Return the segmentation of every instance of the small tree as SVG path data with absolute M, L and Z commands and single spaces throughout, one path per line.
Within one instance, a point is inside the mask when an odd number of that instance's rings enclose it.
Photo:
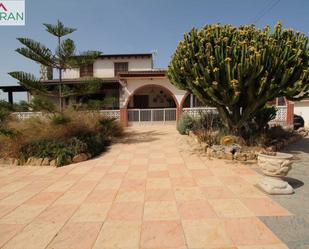
M 64 70 L 83 66 L 91 64 L 101 53 L 97 51 L 89 51 L 81 53 L 77 55 L 74 41 L 70 39 L 61 40 L 63 39 L 61 38 L 72 33 L 77 30 L 76 29 L 65 27 L 63 23 L 58 20 L 57 24 L 54 25 L 50 24 L 43 24 L 45 27 L 47 32 L 51 34 L 57 38 L 57 47 L 54 55 L 51 50 L 42 44 L 30 38 L 17 38 L 18 41 L 22 43 L 25 47 L 16 49 L 17 52 L 26 57 L 48 68 L 57 70 L 59 74 L 59 86 L 56 88 L 50 88 L 45 85 L 38 79 L 34 75 L 19 71 L 11 72 L 8 74 L 17 79 L 21 85 L 33 92 L 48 96 L 59 96 L 59 101 L 60 111 L 62 111 L 63 106 L 62 101 L 64 97 L 86 93 L 90 93 L 94 92 L 99 88 L 100 84 L 98 79 L 92 78 L 84 79 L 85 84 L 76 86 L 63 86 L 62 74 Z
M 269 102 L 277 97 L 284 96 L 291 100 L 298 100 L 308 96 L 309 84 L 309 68 L 308 64 L 309 58 L 308 39 L 305 35 L 290 29 L 282 29 L 281 23 L 277 23 L 272 33 L 267 25 L 263 30 L 257 29 L 254 25 L 237 27 L 217 24 L 207 25 L 200 30 L 193 28 L 189 33 L 184 35 L 184 40 L 179 43 L 168 67 L 168 77 L 172 83 L 181 89 L 191 92 L 206 105 L 217 107 L 221 119 L 231 133 L 238 134 L 245 128 L 249 128 L 249 123 L 254 120 L 255 114 Z

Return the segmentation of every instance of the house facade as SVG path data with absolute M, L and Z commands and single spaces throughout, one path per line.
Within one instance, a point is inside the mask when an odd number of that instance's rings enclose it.
M 93 77 L 102 79 L 102 89 L 95 94 L 91 94 L 83 97 L 82 101 L 95 100 L 103 100 L 106 98 L 113 98 L 117 100 L 111 105 L 107 105 L 105 112 L 111 116 L 118 117 L 126 126 L 130 123 L 163 122 L 175 122 L 179 117 L 188 94 L 184 91 L 180 90 L 170 83 L 166 75 L 166 70 L 162 69 L 155 69 L 153 66 L 153 56 L 149 53 L 143 54 L 121 54 L 101 55 L 95 60 L 93 64 L 80 68 L 65 70 L 63 74 L 63 82 L 68 85 L 73 84 L 82 84 L 85 77 Z M 80 96 L 72 96 L 64 99 L 65 105 L 73 105 L 81 101 Z M 41 76 L 45 84 L 57 84 L 57 80 L 50 79 L 46 76 Z M 58 105 L 58 98 L 51 98 L 56 105 Z M 185 107 L 196 107 L 195 103 L 191 101 L 191 105 Z
M 109 116 L 119 118 L 124 125 L 135 124 L 176 122 L 180 116 L 184 112 L 194 115 L 204 112 L 215 111 L 215 108 L 207 107 L 203 106 L 193 95 L 179 89 L 172 85 L 166 75 L 166 70 L 154 68 L 153 63 L 153 55 L 150 53 L 142 54 L 113 54 L 101 55 L 95 60 L 93 64 L 79 68 L 70 69 L 63 72 L 63 85 L 83 84 L 86 77 L 95 77 L 101 79 L 101 88 L 94 94 L 79 96 L 72 96 L 64 98 L 64 105 L 67 106 L 91 100 L 103 100 L 109 98 L 116 100 L 106 106 L 104 112 Z M 280 105 L 277 100 L 276 104 L 279 109 L 276 122 L 286 125 L 293 124 L 293 103 L 286 101 Z M 58 80 L 52 78 L 52 73 L 45 70 L 41 70 L 41 82 L 51 86 L 59 84 Z M 9 96 L 12 95 L 12 91 L 22 90 L 21 88 L 13 89 L 2 87 L 2 91 L 7 91 Z M 59 103 L 58 98 L 50 98 L 57 106 Z M 31 100 L 31 93 L 29 97 Z

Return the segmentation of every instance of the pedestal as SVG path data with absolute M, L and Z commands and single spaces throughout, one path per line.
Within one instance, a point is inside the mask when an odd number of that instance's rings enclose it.
M 293 194 L 294 192 L 293 188 L 289 185 L 289 183 L 285 181 L 278 177 L 276 177 L 264 176 L 261 180 L 257 185 L 260 189 L 269 194 L 277 195 L 288 194 Z

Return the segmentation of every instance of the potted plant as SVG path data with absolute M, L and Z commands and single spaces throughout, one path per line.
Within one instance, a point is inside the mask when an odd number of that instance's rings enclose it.
M 258 165 L 262 171 L 264 175 L 263 179 L 258 183 L 258 187 L 269 194 L 290 194 L 294 193 L 293 188 L 289 184 L 289 183 L 283 180 L 282 177 L 286 176 L 292 167 L 293 160 L 293 155 L 285 153 L 273 152 L 264 152 L 258 154 Z

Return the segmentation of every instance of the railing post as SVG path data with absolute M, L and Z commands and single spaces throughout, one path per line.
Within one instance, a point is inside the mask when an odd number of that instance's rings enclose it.
M 138 119 L 139 123 L 141 122 L 141 118 L 140 111 L 142 110 L 138 109 Z
M 163 121 L 165 124 L 166 119 L 165 121 L 166 117 L 166 109 L 163 109 Z
M 153 122 L 153 109 L 151 109 L 151 122 Z

